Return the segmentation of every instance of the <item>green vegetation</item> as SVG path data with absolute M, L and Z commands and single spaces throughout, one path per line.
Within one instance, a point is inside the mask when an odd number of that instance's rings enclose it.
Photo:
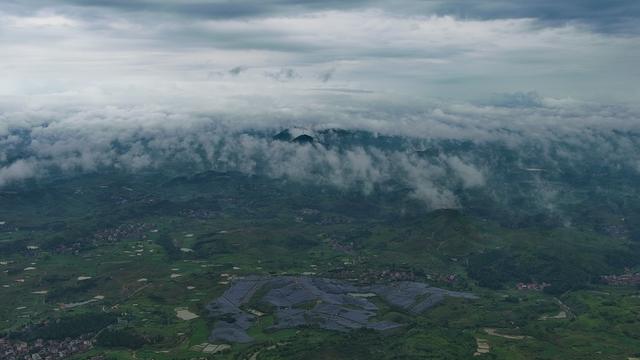
M 368 282 L 415 280 L 454 290 L 472 291 L 481 298 L 474 301 L 449 300 L 423 314 L 415 315 L 387 307 L 380 299 L 372 299 L 381 308 L 379 319 L 408 324 L 394 334 L 369 331 L 341 333 L 306 328 L 271 331 L 274 310 L 256 300 L 269 289 L 262 288 L 245 307 L 265 313 L 249 331 L 256 343 L 232 345 L 231 350 L 214 356 L 223 359 L 251 358 L 266 359 L 471 359 L 480 338 L 486 340 L 491 350 L 478 359 L 589 359 L 596 353 L 600 359 L 618 359 L 636 356 L 640 345 L 640 293 L 638 287 L 605 285 L 600 276 L 637 269 L 640 244 L 632 237 L 611 235 L 599 230 L 619 224 L 593 209 L 590 216 L 599 217 L 598 227 L 542 225 L 535 219 L 524 225 L 506 225 L 476 212 L 449 210 L 429 212 L 411 199 L 306 186 L 229 173 L 205 173 L 198 176 L 168 179 L 153 175 L 124 177 L 117 175 L 86 176 L 1 195 L 0 218 L 12 226 L 0 230 L 0 286 L 0 330 L 16 340 L 53 339 L 94 334 L 97 346 L 86 355 L 105 354 L 112 359 L 188 359 L 208 356 L 193 347 L 206 343 L 214 320 L 207 316 L 206 304 L 225 290 L 233 277 L 251 274 L 309 274 Z M 543 291 L 515 289 L 519 283 L 550 283 Z M 192 320 L 182 320 L 175 315 L 179 307 L 200 316 Z M 407 209 L 400 216 L 396 209 Z
M 96 332 L 116 322 L 117 318 L 114 314 L 102 313 L 85 313 L 81 314 L 53 319 L 40 324 L 36 324 L 18 332 L 12 333 L 11 337 L 27 341 L 36 339 L 53 340 L 63 339 L 68 337 L 73 338 L 84 334 Z
M 138 349 L 146 344 L 151 342 L 138 334 L 132 329 L 108 329 L 101 332 L 97 337 L 97 345 L 102 347 L 111 348 L 117 348 Z

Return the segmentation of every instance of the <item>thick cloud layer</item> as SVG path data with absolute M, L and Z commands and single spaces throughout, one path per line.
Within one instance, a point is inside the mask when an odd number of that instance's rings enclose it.
M 493 94 L 535 90 L 554 97 L 571 97 L 606 102 L 638 102 L 640 94 L 634 80 L 640 78 L 637 62 L 640 57 L 639 6 L 636 1 L 429 1 L 407 0 L 392 3 L 379 1 L 174 1 L 164 0 L 122 1 L 28 0 L 3 2 L 0 6 L 0 43 L 2 47 L 0 96 L 43 97 L 53 100 L 67 97 L 111 102 L 131 93 L 144 94 L 162 92 L 167 95 L 184 96 L 186 91 L 218 98 L 225 96 L 256 96 L 276 92 L 284 96 L 319 88 L 338 88 L 353 91 L 377 91 L 392 96 L 420 96 L 472 100 Z
M 509 166 L 523 168 L 543 166 L 570 169 L 581 162 L 598 161 L 625 170 L 640 168 L 637 144 L 640 67 L 639 5 L 634 1 L 555 1 L 495 0 L 481 1 L 273 0 L 209 1 L 145 0 L 139 1 L 11 0 L 0 3 L 0 186 L 63 172 L 157 169 L 225 169 L 372 192 L 401 186 L 432 207 L 456 207 L 466 193 L 491 186 L 506 162 L 498 150 L 445 148 L 452 143 L 490 144 L 513 152 Z M 313 146 L 273 141 L 270 136 L 283 128 L 304 127 L 319 139 Z M 372 138 L 365 141 L 327 138 L 326 128 L 362 130 Z M 537 190 L 552 197 L 559 190 L 540 181 Z
M 165 14 L 182 17 L 218 19 L 249 18 L 299 14 L 307 12 L 335 10 L 360 10 L 370 8 L 382 9 L 400 14 L 425 15 L 447 15 L 478 19 L 515 18 L 535 18 L 541 21 L 559 24 L 574 21 L 578 21 L 602 31 L 637 31 L 639 26 L 633 22 L 640 16 L 640 5 L 632 0 L 567 0 L 563 1 L 543 0 L 534 1 L 522 0 L 490 0 L 480 1 L 458 0 L 401 0 L 392 2 L 369 0 L 308 0 L 304 1 L 286 0 L 239 0 L 235 1 L 215 0 L 211 1 L 191 0 L 184 1 L 166 0 L 145 0 L 133 1 L 111 0 L 92 1 L 72 0 L 9 0 L 5 6 L 15 12 L 27 12 L 37 9 L 45 9 L 53 7 L 65 7 L 72 11 L 95 10 L 134 13 Z
M 0 186 L 31 178 L 41 178 L 62 172 L 76 173 L 115 169 L 126 171 L 154 170 L 172 173 L 208 170 L 235 171 L 371 193 L 399 185 L 408 189 L 411 197 L 419 199 L 432 208 L 460 207 L 459 192 L 485 188 L 505 166 L 493 160 L 494 152 L 465 151 L 465 146 L 446 147 L 452 141 L 507 149 L 509 157 L 515 157 L 507 171 L 537 171 L 537 167 L 551 167 L 544 171 L 588 167 L 593 161 L 637 173 L 640 168 L 640 122 L 637 112 L 626 108 L 563 101 L 541 97 L 535 94 L 515 94 L 496 99 L 499 105 L 459 103 L 409 104 L 400 104 L 395 111 L 392 104 L 379 103 L 380 109 L 374 109 L 367 100 L 357 109 L 358 101 L 349 102 L 349 107 L 322 108 L 310 113 L 306 108 L 301 114 L 314 114 L 313 118 L 298 117 L 288 110 L 250 112 L 232 108 L 227 112 L 182 112 L 160 107 L 106 107 L 17 110 L 1 114 L 0 143 Z M 274 140 L 273 135 L 293 125 L 303 126 L 291 131 L 293 135 L 308 134 L 316 139 L 313 145 Z M 522 98 L 527 96 L 536 99 L 535 106 L 524 106 Z M 540 184 L 539 193 L 554 194 L 548 184 Z M 347 129 L 351 131 L 347 137 L 331 129 Z

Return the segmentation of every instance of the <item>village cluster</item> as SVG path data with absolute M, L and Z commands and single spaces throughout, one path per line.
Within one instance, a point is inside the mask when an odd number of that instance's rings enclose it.
M 68 338 L 61 340 L 49 340 L 45 341 L 40 339 L 30 343 L 22 341 L 16 341 L 0 338 L 0 358 L 4 360 L 46 360 L 65 359 L 75 354 L 85 352 L 92 348 L 94 344 L 93 340 L 85 336 L 77 338 Z
M 620 275 L 606 275 L 601 278 L 606 284 L 611 285 L 627 286 L 630 285 L 640 285 L 640 272 L 632 272 L 628 269 L 624 274 Z

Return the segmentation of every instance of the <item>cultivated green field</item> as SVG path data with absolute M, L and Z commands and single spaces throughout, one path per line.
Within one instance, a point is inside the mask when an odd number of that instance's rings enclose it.
M 587 227 L 504 227 L 494 220 L 453 210 L 428 212 L 410 200 L 399 200 L 303 186 L 229 173 L 206 173 L 196 177 L 168 179 L 142 175 L 135 177 L 95 175 L 1 194 L 0 219 L 5 222 L 0 230 L 0 330 L 10 338 L 28 340 L 89 334 L 97 340 L 94 350 L 74 356 L 80 360 L 103 354 L 109 359 L 181 359 L 204 358 L 239 359 L 624 359 L 640 356 L 640 289 L 628 286 L 607 286 L 600 281 L 600 275 L 623 273 L 625 267 L 633 266 L 638 246 L 624 237 L 611 236 Z M 249 332 L 257 341 L 249 344 L 231 344 L 231 348 L 216 354 L 205 354 L 196 346 L 207 342 L 213 323 L 204 306 L 223 292 L 235 277 L 251 274 L 271 275 L 304 274 L 363 282 L 390 281 L 391 272 L 447 289 L 471 291 L 480 297 L 476 300 L 450 299 L 417 317 L 381 303 L 380 319 L 397 320 L 408 325 L 392 335 L 362 330 L 342 334 L 308 327 L 268 332 L 273 316 L 266 313 Z M 544 291 L 515 289 L 517 283 L 551 283 Z M 176 310 L 186 310 L 199 316 L 189 321 L 178 318 Z M 485 344 L 483 351 L 474 357 L 480 343 Z

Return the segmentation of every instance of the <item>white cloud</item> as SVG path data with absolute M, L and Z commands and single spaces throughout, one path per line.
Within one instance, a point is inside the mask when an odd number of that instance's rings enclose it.
M 142 5 L 131 3 L 132 9 L 49 4 L 44 11 L 8 11 L 14 7 L 0 4 L 0 79 L 0 185 L 57 171 L 95 171 L 107 167 L 130 171 L 160 167 L 172 161 L 183 161 L 198 169 L 218 168 L 358 189 L 368 194 L 398 178 L 413 195 L 433 207 L 459 207 L 456 191 L 481 188 L 491 181 L 491 163 L 472 155 L 444 154 L 430 161 L 411 153 L 443 139 L 479 143 L 498 142 L 517 152 L 534 142 L 541 149 L 540 156 L 553 163 L 571 162 L 588 153 L 569 149 L 591 149 L 610 160 L 626 164 L 638 164 L 637 143 L 618 134 L 639 132 L 640 112 L 632 106 L 602 104 L 636 103 L 640 100 L 638 60 L 640 53 L 640 37 L 635 33 L 597 32 L 581 22 L 552 22 L 533 17 L 461 17 L 393 11 L 390 6 L 308 6 L 296 11 L 259 11 L 260 16 L 189 16 L 162 11 L 147 13 Z M 270 141 L 264 137 L 242 134 L 243 130 L 267 131 L 299 125 L 315 131 L 333 126 L 408 137 L 402 151 L 363 146 L 341 149 L 322 146 L 308 147 Z M 171 1 L 160 7 L 172 8 Z
M 73 19 L 69 17 L 60 15 L 48 15 L 44 14 L 39 16 L 27 16 L 23 17 L 13 16 L 8 16 L 4 18 L 6 26 L 10 28 L 12 27 L 21 28 L 33 28 L 40 29 L 38 28 L 68 27 L 77 27 L 80 25 L 79 21 Z
M 132 103 L 138 102 L 137 97 L 196 97 L 198 102 L 206 103 L 210 97 L 259 96 L 270 92 L 283 96 L 297 94 L 301 89 L 322 87 L 324 81 L 317 76 L 339 66 L 339 77 L 332 78 L 332 87 L 381 91 L 390 96 L 401 97 L 418 93 L 432 97 L 475 98 L 489 94 L 533 89 L 558 97 L 575 97 L 635 101 L 640 95 L 630 78 L 639 75 L 635 62 L 640 54 L 640 39 L 636 36 L 618 36 L 593 32 L 579 25 L 545 26 L 530 18 L 474 20 L 443 16 L 402 16 L 379 10 L 326 11 L 284 16 L 277 15 L 248 19 L 187 19 L 161 16 L 150 18 L 110 12 L 94 13 L 91 22 L 63 8 L 34 16 L 3 15 L 0 6 L 0 40 L 5 51 L 0 67 L 3 83 L 0 87 L 0 96 L 37 96 L 60 100 L 122 102 L 126 94 L 133 93 Z M 287 76 L 288 82 L 275 83 L 263 74 L 279 74 L 284 68 L 297 76 Z M 241 66 L 249 68 L 242 76 L 211 77 L 211 73 L 226 74 L 228 70 Z
M 420 156 L 420 152 L 427 149 L 439 149 L 445 141 L 471 142 L 476 145 L 497 144 L 521 161 L 518 168 L 543 164 L 557 169 L 566 169 L 588 161 L 602 161 L 608 164 L 635 169 L 640 159 L 639 145 L 634 136 L 619 136 L 620 132 L 635 134 L 640 132 L 638 113 L 632 109 L 571 102 L 549 101 L 544 98 L 542 104 L 555 104 L 530 107 L 504 107 L 440 102 L 429 105 L 406 103 L 397 108 L 378 99 L 379 111 L 371 106 L 371 100 L 349 101 L 344 105 L 327 103 L 320 107 L 281 107 L 257 104 L 229 108 L 225 111 L 177 109 L 172 106 L 107 106 L 22 108 L 17 105 L 12 110 L 0 114 L 3 129 L 0 137 L 2 185 L 61 171 L 71 173 L 90 172 L 114 168 L 129 171 L 160 169 L 169 173 L 178 165 L 197 171 L 212 169 L 237 171 L 367 192 L 383 191 L 391 184 L 405 185 L 412 195 L 432 207 L 459 207 L 457 192 L 484 188 L 491 182 L 496 163 L 493 155 L 442 151 L 438 156 Z M 400 136 L 398 145 L 388 148 L 378 141 L 343 145 L 321 130 L 334 127 L 366 131 L 370 135 Z M 318 141 L 313 147 L 271 140 L 271 136 L 292 123 L 302 127 L 291 129 L 295 135 L 310 134 Z
M 22 180 L 30 178 L 37 174 L 37 164 L 29 160 L 20 159 L 4 167 L 0 167 L 0 186 L 13 182 Z

